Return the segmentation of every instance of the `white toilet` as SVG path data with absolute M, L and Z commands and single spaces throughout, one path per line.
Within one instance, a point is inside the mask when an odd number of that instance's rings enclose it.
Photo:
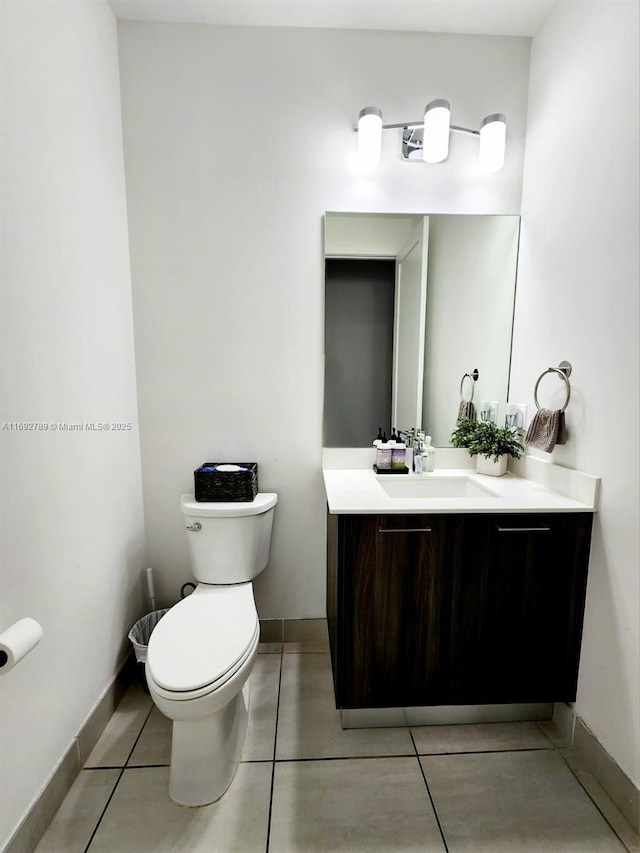
M 202 806 L 218 800 L 231 784 L 239 763 L 248 725 L 249 695 L 248 679 L 256 657 L 259 638 L 259 622 L 253 596 L 252 579 L 266 567 L 268 561 L 276 494 L 259 494 L 252 502 L 216 503 L 195 502 L 194 495 L 182 495 L 181 503 L 188 539 L 193 575 L 199 582 L 194 592 L 170 609 L 151 634 L 147 651 L 146 676 L 150 693 L 158 709 L 173 721 L 169 795 L 174 802 L 188 806 Z

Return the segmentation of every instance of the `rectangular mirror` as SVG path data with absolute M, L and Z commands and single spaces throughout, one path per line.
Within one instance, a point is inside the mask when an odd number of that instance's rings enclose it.
M 503 425 L 508 389 L 520 219 L 516 216 L 432 214 L 418 215 L 339 213 L 325 214 L 325 387 L 323 441 L 325 447 L 369 447 L 379 428 L 405 430 L 415 427 L 429 433 L 435 446 L 449 446 L 462 401 L 471 401 L 477 414 Z M 477 381 L 468 377 L 477 369 Z

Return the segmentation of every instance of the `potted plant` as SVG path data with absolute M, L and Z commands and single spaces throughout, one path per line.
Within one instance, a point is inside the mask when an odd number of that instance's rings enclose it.
M 474 420 L 463 420 L 458 423 L 451 436 L 453 447 L 466 448 L 471 456 L 477 456 L 476 469 L 478 473 L 500 476 L 507 472 L 507 456 L 518 459 L 524 451 L 517 432 L 507 427 L 498 427 L 494 422 L 481 422 Z

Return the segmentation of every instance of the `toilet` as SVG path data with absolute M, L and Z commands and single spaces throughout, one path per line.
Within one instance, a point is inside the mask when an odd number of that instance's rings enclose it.
M 158 623 L 149 640 L 145 672 L 151 697 L 161 712 L 173 721 L 169 795 L 174 802 L 186 806 L 202 806 L 219 800 L 231 784 L 239 763 L 248 725 L 249 703 L 249 676 L 256 657 L 259 638 L 259 622 L 254 600 L 252 581 L 266 566 L 268 561 L 276 493 L 258 493 L 252 502 L 213 503 L 196 502 L 194 495 L 182 495 L 181 507 L 187 534 L 193 576 L 199 582 L 193 593 L 171 608 Z

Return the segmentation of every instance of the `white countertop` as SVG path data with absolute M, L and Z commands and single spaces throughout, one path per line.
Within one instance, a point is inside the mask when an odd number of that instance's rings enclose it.
M 508 473 L 501 477 L 495 477 L 476 474 L 473 469 L 440 469 L 425 475 L 404 474 L 394 475 L 376 475 L 372 468 L 323 468 L 323 475 L 330 514 L 387 514 L 400 513 L 441 514 L 464 513 L 523 513 L 596 512 L 597 486 L 592 499 L 587 503 L 559 493 L 537 482 Z M 493 494 L 480 497 L 389 497 L 380 481 L 464 478 Z

